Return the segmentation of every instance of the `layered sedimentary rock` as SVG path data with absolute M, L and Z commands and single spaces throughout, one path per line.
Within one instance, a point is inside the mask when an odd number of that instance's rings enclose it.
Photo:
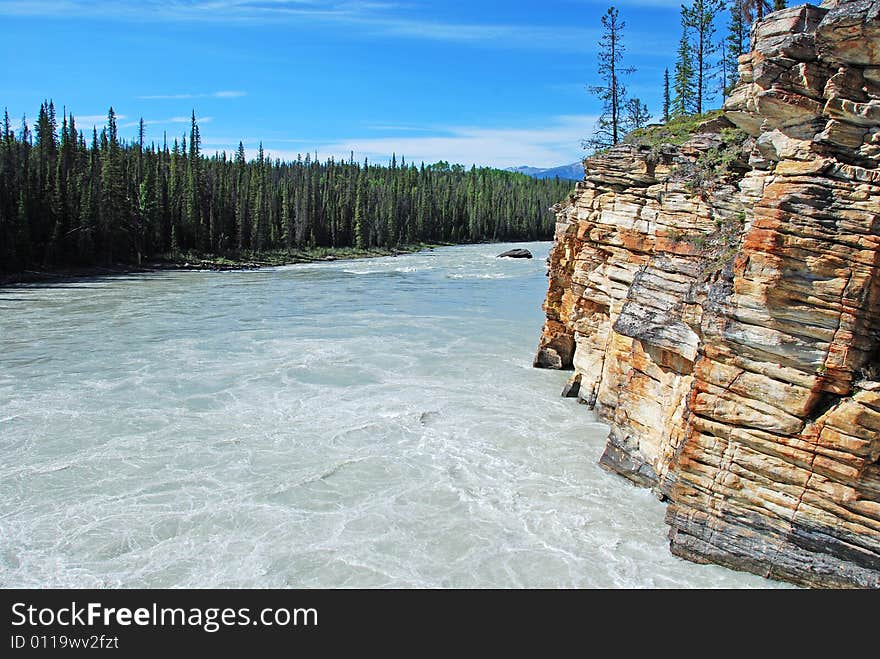
M 612 429 L 600 463 L 667 498 L 672 552 L 698 562 L 713 562 L 804 585 L 880 587 L 880 154 L 880 0 L 857 0 L 795 7 L 773 13 L 752 29 L 753 51 L 740 60 L 741 81 L 726 103 L 724 116 L 700 127 L 681 145 L 624 144 L 586 161 L 586 175 L 566 204 L 557 207 L 556 241 L 551 254 L 545 324 L 535 366 L 575 370 L 565 393 L 594 408 Z

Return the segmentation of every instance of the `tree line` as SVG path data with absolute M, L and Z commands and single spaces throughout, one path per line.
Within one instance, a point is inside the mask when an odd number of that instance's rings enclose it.
M 169 144 L 145 144 L 143 119 L 136 139 L 127 142 L 119 137 L 115 113 L 111 107 L 104 129 L 78 130 L 74 116 L 64 111 L 59 129 L 54 102 L 43 102 L 32 130 L 25 117 L 16 132 L 6 111 L 0 137 L 0 271 L 14 272 L 33 267 L 59 267 L 141 262 L 146 259 L 190 253 L 240 258 L 268 251 L 324 247 L 391 248 L 415 244 L 547 239 L 552 236 L 554 219 L 548 208 L 571 191 L 571 181 L 533 179 L 520 173 L 442 163 L 414 165 L 394 156 L 388 166 L 330 158 L 322 163 L 308 155 L 291 162 L 268 158 L 261 144 L 257 158 L 248 159 L 241 143 L 235 153 L 202 154 L 199 127 L 193 112 L 189 133 Z
M 665 68 L 662 85 L 662 120 L 666 122 L 679 117 L 702 114 L 708 109 L 708 103 L 719 95 L 726 96 L 738 81 L 738 58 L 749 50 L 750 25 L 771 11 L 785 8 L 786 0 L 756 0 L 691 0 L 690 4 L 682 4 L 680 12 L 681 34 L 671 77 L 669 68 Z M 624 80 L 625 76 L 634 72 L 635 68 L 623 66 L 625 49 L 624 36 L 625 23 L 613 5 L 601 18 L 602 34 L 599 44 L 597 72 L 601 83 L 587 88 L 602 101 L 602 109 L 594 136 L 582 142 L 584 147 L 599 150 L 618 144 L 628 132 L 645 126 L 653 118 L 646 105 L 638 98 L 628 96 Z M 718 38 L 718 26 L 727 17 L 725 36 Z

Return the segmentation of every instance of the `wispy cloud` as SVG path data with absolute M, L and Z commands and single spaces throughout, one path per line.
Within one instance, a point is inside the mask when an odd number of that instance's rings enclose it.
M 422 40 L 443 41 L 509 49 L 547 50 L 563 52 L 593 52 L 600 32 L 596 29 L 573 27 L 569 24 L 539 26 L 514 24 L 453 22 L 429 16 L 427 7 L 407 4 L 345 0 L 194 0 L 187 2 L 167 2 L 156 0 L 96 0 L 0 0 L 0 15 L 63 16 L 70 15 L 133 20 L 224 22 L 243 22 L 258 23 L 288 21 L 347 26 L 362 35 L 391 36 Z M 196 97 L 187 95 L 168 95 L 172 98 Z
M 620 7 L 625 7 L 629 6 L 642 7 L 671 8 L 678 11 L 682 4 L 682 0 L 617 0 L 614 5 Z M 609 3 L 605 0 L 568 0 L 568 2 L 575 5 L 590 6 L 598 6 L 602 8 L 603 12 L 608 7 Z
M 207 93 L 189 93 L 143 95 L 135 97 L 139 100 L 177 100 L 198 99 L 211 98 L 222 99 L 239 98 L 245 96 L 247 92 L 241 91 L 230 90 L 226 91 L 218 91 Z
M 422 41 L 439 41 L 494 49 L 555 52 L 569 54 L 593 54 L 602 31 L 597 27 L 578 27 L 578 20 L 564 20 L 583 14 L 586 20 L 580 23 L 597 23 L 596 18 L 607 6 L 604 0 L 570 0 L 560 23 L 541 25 L 456 21 L 445 20 L 432 13 L 431 4 L 379 2 L 351 0 L 180 0 L 173 2 L 157 0 L 0 0 L 0 15 L 39 16 L 59 17 L 68 16 L 137 21 L 226 23 L 249 24 L 288 23 L 292 25 L 343 27 L 359 36 L 407 38 Z M 670 46 L 665 34 L 627 32 L 629 54 L 655 55 Z M 620 0 L 614 4 L 624 7 L 678 10 L 682 0 Z M 180 95 L 156 95 L 155 98 L 198 98 L 206 96 L 184 94 Z
M 379 124 L 370 124 L 366 126 L 367 129 L 379 132 L 436 132 L 436 128 L 412 125 L 386 124 L 377 123 Z
M 81 129 L 87 127 L 100 127 L 106 125 L 108 116 L 106 112 L 105 114 L 83 115 L 73 115 L 77 127 Z M 123 114 L 116 114 L 117 123 L 124 120 L 128 117 Z
M 164 119 L 144 119 L 145 126 L 150 126 L 176 124 L 190 124 L 192 117 L 190 116 L 176 116 Z M 214 120 L 212 116 L 207 116 L 203 117 L 195 117 L 198 124 L 204 124 L 209 123 Z M 129 122 L 121 126 L 124 128 L 130 128 L 139 126 L 139 121 L 135 122 Z
M 596 117 L 591 115 L 564 115 L 555 117 L 539 126 L 526 128 L 451 127 L 435 131 L 435 135 L 415 136 L 388 135 L 379 137 L 351 138 L 328 142 L 303 142 L 303 148 L 295 151 L 283 148 L 284 140 L 269 140 L 264 143 L 266 152 L 271 157 L 291 161 L 301 154 L 318 152 L 320 158 L 348 159 L 353 151 L 356 159 L 361 160 L 366 157 L 373 161 L 382 162 L 390 158 L 393 153 L 404 157 L 411 162 L 436 162 L 442 160 L 468 165 L 472 164 L 505 167 L 524 165 L 547 167 L 571 163 L 581 159 L 584 154 L 580 146 L 581 140 L 591 135 L 595 129 Z M 237 142 L 226 144 L 206 138 L 203 143 L 231 151 L 237 146 Z M 249 156 L 255 155 L 257 143 L 244 140 Z

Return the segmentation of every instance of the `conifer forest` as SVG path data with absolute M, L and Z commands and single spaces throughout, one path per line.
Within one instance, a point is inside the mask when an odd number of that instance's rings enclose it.
M 0 271 L 112 264 L 138 264 L 152 258 L 182 254 L 219 255 L 241 258 L 275 250 L 348 247 L 389 249 L 422 243 L 461 243 L 550 239 L 555 219 L 548 208 L 570 192 L 572 181 L 534 179 L 519 173 L 445 163 L 417 164 L 393 157 L 389 165 L 329 159 L 321 162 L 307 154 L 290 163 L 268 158 L 261 147 L 257 157 L 248 159 L 241 143 L 235 153 L 204 154 L 194 112 L 189 134 L 160 145 L 145 143 L 143 122 L 131 143 L 120 139 L 112 107 L 103 130 L 79 131 L 74 115 L 62 110 L 60 118 L 52 101 L 42 103 L 33 129 L 25 117 L 15 129 L 6 113 L 0 138 Z

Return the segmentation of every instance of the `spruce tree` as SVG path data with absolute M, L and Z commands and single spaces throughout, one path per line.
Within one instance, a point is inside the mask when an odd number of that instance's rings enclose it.
M 725 96 L 735 86 L 739 79 L 738 70 L 738 58 L 749 51 L 749 40 L 750 24 L 742 3 L 738 0 L 734 0 L 729 7 L 728 33 L 724 41 L 726 78 L 724 82 Z
M 98 260 L 96 240 L 99 230 L 98 214 L 100 165 L 99 158 L 97 130 L 93 128 L 91 147 L 88 152 L 88 159 L 85 170 L 82 175 L 80 186 L 81 192 L 78 224 L 77 253 L 79 264 L 88 264 Z
M 111 106 L 108 113 L 107 127 L 102 140 L 103 149 L 101 177 L 101 199 L 99 208 L 100 228 L 105 239 L 102 244 L 102 255 L 107 262 L 112 262 L 115 256 L 125 257 L 121 232 L 125 230 L 128 221 L 127 210 L 127 198 L 122 159 L 123 155 L 119 145 L 115 113 Z
M 209 246 L 207 240 L 207 232 L 204 230 L 200 194 L 202 189 L 201 170 L 201 138 L 195 115 L 194 109 L 192 112 L 188 155 L 187 159 L 184 195 L 184 220 L 188 242 L 201 251 L 206 251 Z
M 262 142 L 259 147 L 256 176 L 256 180 L 252 187 L 253 224 L 251 238 L 251 249 L 257 252 L 261 251 L 266 246 L 267 230 L 267 210 L 266 187 L 266 166 L 265 155 Z
M 714 77 L 716 65 L 713 58 L 719 47 L 714 41 L 715 27 L 715 20 L 723 7 L 722 0 L 694 0 L 690 7 L 682 6 L 682 19 L 684 24 L 692 30 L 693 40 L 691 47 L 694 76 L 694 101 L 696 114 L 702 114 L 704 106 L 704 101 L 708 100 L 711 82 Z
M 664 123 L 668 123 L 670 119 L 671 102 L 670 93 L 670 83 L 669 70 L 667 67 L 664 71 L 663 92 L 663 119 Z
M 138 265 L 142 262 L 143 256 L 147 251 L 147 244 L 149 228 L 153 223 L 156 207 L 156 198 L 154 189 L 155 183 L 153 170 L 147 170 L 146 176 L 139 186 L 138 190 L 136 222 L 134 226 L 133 237 Z
M 40 105 L 35 132 L 36 141 L 34 147 L 36 158 L 36 195 L 29 201 L 27 222 L 33 252 L 46 255 L 51 249 L 52 235 L 56 219 L 54 199 L 55 190 L 56 161 L 58 149 L 58 140 L 54 106 L 49 100 Z
M 246 158 L 243 143 L 239 142 L 235 158 L 236 180 L 235 191 L 236 199 L 234 220 L 237 250 L 240 252 L 247 247 L 247 230 L 249 222 L 248 213 L 248 182 Z
M 681 117 L 693 113 L 695 109 L 695 97 L 694 70 L 691 55 L 691 48 L 689 38 L 689 29 L 682 17 L 682 34 L 679 44 L 675 66 L 675 73 L 673 82 L 675 95 L 672 100 L 671 117 Z
M 612 5 L 601 19 L 603 34 L 599 42 L 598 64 L 597 71 L 603 84 L 589 87 L 590 92 L 597 95 L 602 102 L 602 112 L 598 121 L 595 135 L 584 142 L 584 148 L 602 149 L 618 144 L 624 133 L 623 128 L 624 108 L 626 101 L 626 90 L 621 77 L 635 71 L 633 67 L 624 67 L 622 63 L 624 51 L 623 32 L 626 24 L 619 17 L 618 10 Z
M 355 246 L 359 249 L 364 249 L 369 247 L 369 237 L 365 206 L 364 191 L 360 180 L 356 194 L 356 199 L 354 215 Z
M 10 123 L 8 110 L 5 110 L 2 133 L 0 133 L 0 263 L 11 263 L 15 257 L 15 252 L 13 224 L 13 215 L 10 202 L 10 192 L 12 173 L 15 168 L 12 152 L 14 144 L 10 136 Z
M 137 163 L 137 178 L 139 182 L 143 175 L 143 157 L 145 134 L 145 123 L 143 118 L 141 117 L 138 124 L 137 152 L 138 156 Z
M 281 214 L 281 223 L 282 227 L 281 238 L 283 244 L 289 250 L 293 246 L 295 234 L 294 229 L 291 193 L 290 184 L 283 186 L 281 205 L 282 203 Z

